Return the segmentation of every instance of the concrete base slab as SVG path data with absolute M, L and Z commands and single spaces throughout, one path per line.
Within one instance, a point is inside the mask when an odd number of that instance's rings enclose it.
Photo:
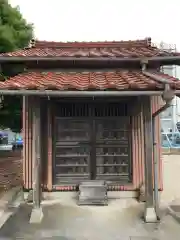
M 27 196 L 26 200 L 28 203 L 32 203 L 33 201 L 33 192 L 34 191 L 30 190 Z
M 108 199 L 120 199 L 125 198 L 123 199 L 130 198 L 137 198 L 138 196 L 138 191 L 108 191 L 107 193 Z M 76 199 L 78 198 L 78 192 L 74 191 L 75 192 L 62 192 L 59 191 L 55 192 L 43 192 L 44 199 L 61 199 L 68 196 L 69 198 Z M 27 198 L 28 193 L 25 193 L 25 198 Z
M 145 208 L 144 218 L 146 223 L 156 223 L 157 221 L 157 217 L 156 212 L 154 208 L 155 207 L 147 207 L 149 208 Z
M 180 221 L 180 199 L 175 199 L 175 200 L 171 202 L 172 203 L 168 206 L 168 210 L 171 216 L 175 218 L 179 223 Z
M 9 212 L 5 212 L 1 213 L 0 218 L 0 230 L 3 226 L 7 221 L 13 214 L 13 211 L 7 211 Z
M 3 195 L 0 199 L 0 214 L 1 216 L 3 212 L 7 210 L 8 206 L 10 206 L 17 197 L 20 192 L 22 188 L 20 187 L 15 187 L 11 189 L 3 194 Z
M 177 210 L 179 210 L 180 211 L 180 203 L 180 199 L 178 198 L 176 199 L 174 199 L 170 204 L 170 206 L 176 206 L 177 208 Z M 178 206 L 179 208 L 179 209 L 178 209 Z
M 19 194 L 21 202 L 25 202 L 24 194 L 23 190 L 22 192 L 21 190 Z
M 152 239 L 152 237 L 140 236 L 133 236 L 135 237 L 131 236 L 130 239 L 131 240 L 158 240 L 158 239 L 153 237 Z
M 41 222 L 43 218 L 43 212 L 41 207 L 39 208 L 33 208 L 31 214 L 30 221 L 28 222 L 33 223 L 41 223 Z

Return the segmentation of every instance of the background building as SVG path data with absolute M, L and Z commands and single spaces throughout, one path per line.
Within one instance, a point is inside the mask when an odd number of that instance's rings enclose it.
M 180 99 L 177 97 L 175 97 L 172 102 L 172 105 L 166 110 L 161 114 L 161 122 L 162 142 L 162 146 L 167 147 L 180 147 L 179 141 L 178 140 L 180 136 L 180 134 L 177 128 L 177 122 L 180 122 Z M 162 72 L 166 74 L 170 75 L 174 77 L 180 78 L 180 67 L 178 66 L 173 65 L 171 66 L 163 66 L 161 69 Z M 170 52 L 176 52 L 177 49 L 175 44 L 167 44 L 163 42 L 162 42 L 157 46 L 163 50 Z
M 180 113 L 180 102 L 178 97 L 175 97 L 172 102 L 172 105 L 165 111 L 161 114 L 161 123 L 162 131 L 166 133 L 167 131 L 167 133 L 173 131 L 171 132 L 176 132 L 177 130 L 176 124 L 178 120 L 178 116 Z M 173 65 L 175 66 L 163 66 L 161 69 L 162 72 L 166 74 L 170 75 L 174 77 L 180 77 L 180 76 L 178 73 L 178 71 L 177 66 Z M 159 47 L 163 50 L 171 52 L 175 52 L 176 50 L 176 45 L 174 44 L 168 44 L 161 42 L 159 45 Z

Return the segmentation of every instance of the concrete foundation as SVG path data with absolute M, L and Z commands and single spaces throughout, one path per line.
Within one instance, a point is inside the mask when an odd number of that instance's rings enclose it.
M 139 193 L 137 192 L 139 191 L 108 191 L 107 193 L 108 199 L 120 199 L 124 198 L 122 199 L 131 198 L 137 198 Z M 43 192 L 43 195 L 44 199 L 52 198 L 55 199 L 63 198 L 64 196 L 68 196 L 73 199 L 77 198 L 78 196 L 78 192 L 74 191 L 75 192 L 60 192 L 56 191 L 58 192 Z M 27 195 L 29 194 L 25 193 L 25 197 L 27 200 Z
M 156 223 L 157 221 L 157 217 L 156 212 L 154 208 L 155 207 L 147 207 L 149 208 L 145 208 L 144 217 L 145 222 L 148 223 Z
M 31 213 L 30 222 L 31 223 L 41 223 L 41 222 L 43 218 L 43 214 L 42 207 L 38 208 L 33 208 Z

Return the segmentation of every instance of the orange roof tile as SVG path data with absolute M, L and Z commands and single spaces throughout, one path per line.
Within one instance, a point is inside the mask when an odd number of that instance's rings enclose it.
M 9 79 L 4 82 L 0 82 L 0 89 L 31 89 L 54 90 L 54 89 L 61 90 L 98 90 L 104 90 L 108 89 L 121 90 L 159 90 L 164 89 L 163 84 L 150 78 L 146 76 L 140 71 L 117 70 L 119 71 L 93 72 L 29 72 L 23 73 Z M 172 88 L 180 89 L 180 83 L 177 79 L 164 74 L 159 72 L 153 72 L 154 75 L 163 77 L 164 79 L 168 79 L 171 83 Z

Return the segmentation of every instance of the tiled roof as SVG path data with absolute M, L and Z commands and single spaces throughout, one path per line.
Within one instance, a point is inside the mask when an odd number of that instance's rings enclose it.
M 0 82 L 0 89 L 29 89 L 52 90 L 94 90 L 104 90 L 108 89 L 121 90 L 159 90 L 164 89 L 163 84 L 150 78 L 146 76 L 140 71 L 117 70 L 119 71 L 93 72 L 29 72 L 18 75 L 9 79 L 4 82 Z M 154 75 L 163 77 L 164 79 L 168 79 L 171 83 L 172 88 L 180 89 L 180 82 L 179 80 L 159 72 L 153 72 Z
M 55 42 L 37 41 L 30 45 L 31 47 L 22 50 L 18 50 L 14 52 L 6 53 L 1 53 L 0 56 L 11 57 L 61 57 L 65 58 L 70 57 L 76 58 L 85 57 L 91 58 L 106 57 L 113 58 L 111 57 L 131 58 L 129 57 L 135 58 L 139 57 L 172 56 L 176 55 L 176 53 L 169 53 L 152 46 L 150 37 L 144 40 L 129 41 L 111 42 L 65 42 L 67 43 L 61 42 Z

